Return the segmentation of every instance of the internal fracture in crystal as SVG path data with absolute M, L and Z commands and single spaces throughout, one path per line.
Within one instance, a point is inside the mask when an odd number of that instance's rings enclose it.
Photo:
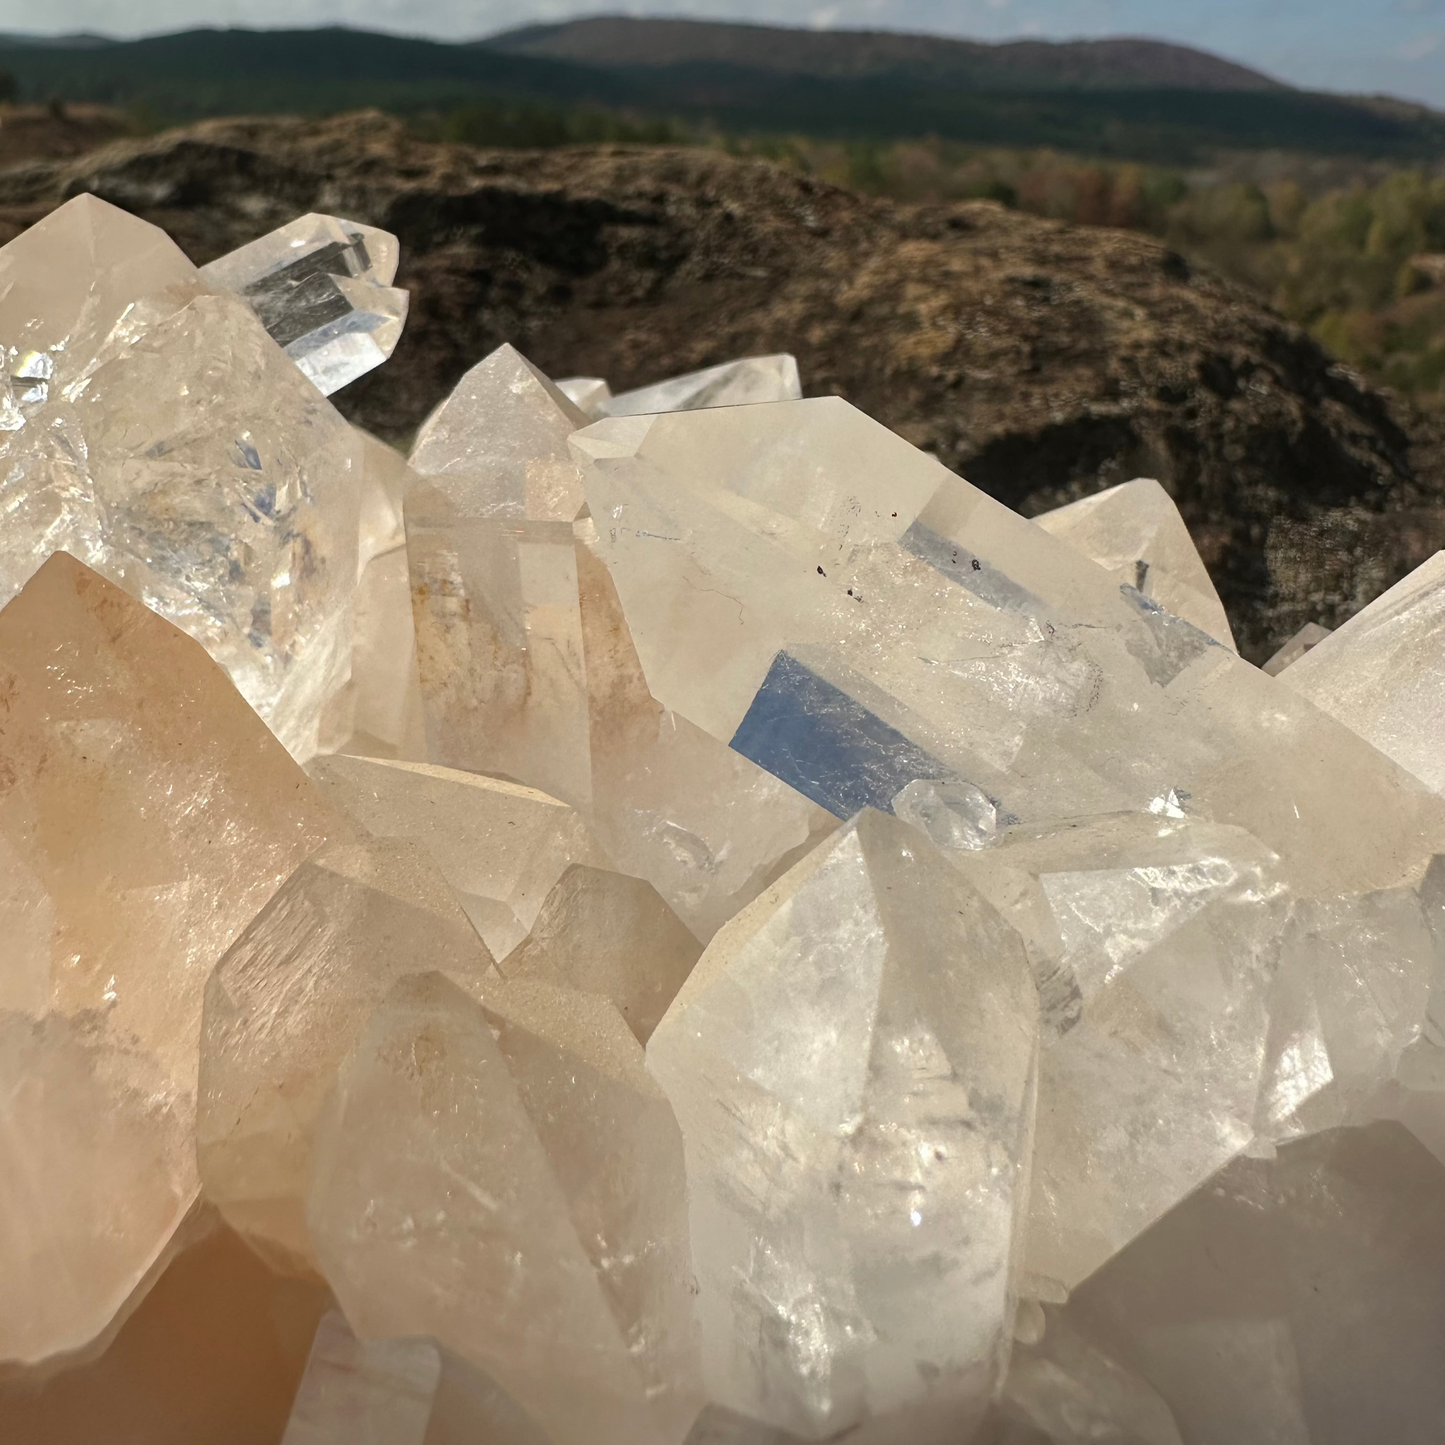
M 687 1151 L 693 1253 L 708 1396 L 718 1406 L 810 1440 L 858 1427 L 860 1440 L 966 1440 L 1001 1378 L 1013 1321 L 1012 1273 L 1021 1247 L 1034 1109 L 1038 1029 L 1037 998 L 1020 939 L 915 830 L 872 810 L 841 829 L 719 932 L 648 1044 L 648 1060 L 677 1113 Z
M 358 550 L 360 438 L 290 363 L 239 298 L 208 283 L 161 231 L 87 195 L 69 202 L 0 250 L 0 333 L 23 380 L 0 378 L 0 465 L 7 478 L 7 521 L 0 543 L 0 602 L 11 597 L 55 549 L 66 549 L 201 641 L 293 754 L 303 760 L 316 751 L 321 714 L 347 677 Z

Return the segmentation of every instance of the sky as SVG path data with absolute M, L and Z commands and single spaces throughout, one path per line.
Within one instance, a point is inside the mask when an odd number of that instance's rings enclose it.
M 586 13 L 638 13 L 749 20 L 802 26 L 912 30 L 984 39 L 1146 35 L 1207 48 L 1300 85 L 1344 91 L 1390 93 L 1445 107 L 1445 0 L 46 0 L 0 0 L 0 31 L 61 33 L 86 30 L 115 35 L 139 35 L 206 25 L 305 26 L 337 23 L 443 38 L 475 38 L 534 21 L 563 19 Z

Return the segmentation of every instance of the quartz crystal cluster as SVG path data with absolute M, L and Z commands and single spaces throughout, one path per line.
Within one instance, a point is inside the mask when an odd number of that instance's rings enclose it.
M 1437 557 L 1334 633 L 1302 633 L 1263 671 L 1237 656 L 1219 597 L 1165 488 L 1142 479 L 1026 521 L 838 398 L 804 400 L 792 357 L 748 358 L 614 397 L 604 378 L 550 379 L 509 345 L 478 361 L 402 454 L 349 426 L 323 396 L 387 357 L 406 317 L 394 239 L 360 223 L 310 215 L 199 272 L 154 228 L 82 196 L 0 251 L 0 488 L 0 1440 L 319 1445 L 1348 1445 L 1445 1439 L 1445 575 Z

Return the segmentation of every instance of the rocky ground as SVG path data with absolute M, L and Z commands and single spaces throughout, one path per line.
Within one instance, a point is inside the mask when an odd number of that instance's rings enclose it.
M 328 210 L 396 231 L 406 250 L 400 282 L 413 292 L 412 322 L 392 363 L 337 398 L 349 416 L 390 439 L 403 440 L 471 363 L 507 340 L 552 374 L 603 374 L 619 390 L 746 353 L 793 350 L 810 394 L 839 393 L 1011 505 L 1031 514 L 1139 474 L 1157 476 L 1177 499 L 1219 587 L 1244 653 L 1259 661 L 1307 620 L 1335 626 L 1445 542 L 1445 443 L 1434 422 L 1370 387 L 1264 306 L 1145 237 L 1042 221 L 984 202 L 912 208 L 863 198 L 768 166 L 707 151 L 604 148 L 541 152 L 483 152 L 415 140 L 400 123 L 372 114 L 315 122 L 282 119 L 212 122 L 149 140 L 124 140 L 78 157 L 38 159 L 0 171 L 0 241 L 86 189 L 163 225 L 201 263 L 308 209 Z

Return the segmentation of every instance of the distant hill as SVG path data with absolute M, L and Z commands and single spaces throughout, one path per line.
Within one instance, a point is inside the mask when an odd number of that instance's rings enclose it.
M 991 44 L 908 33 L 803 29 L 685 20 L 606 16 L 521 28 L 479 43 L 502 52 L 615 68 L 718 64 L 827 79 L 853 79 L 882 76 L 1014 90 L 1143 88 L 1257 91 L 1287 88 L 1268 76 L 1203 51 L 1148 39 L 1125 38 L 1064 42 L 1020 41 Z
M 259 113 L 327 114 L 373 106 L 405 115 L 489 105 L 544 107 L 565 115 L 590 107 L 733 134 L 788 133 L 846 140 L 885 140 L 932 135 L 982 145 L 1054 148 L 1166 164 L 1193 164 L 1222 150 L 1282 150 L 1407 161 L 1437 157 L 1445 147 L 1445 116 L 1422 107 L 1299 91 L 1204 53 L 1142 40 L 991 45 L 907 35 L 805 31 L 686 22 L 606 20 L 539 27 L 461 46 L 335 27 L 302 31 L 202 30 L 124 42 L 77 36 L 49 44 L 0 37 L 0 69 L 15 77 L 22 102 L 81 101 L 143 111 L 162 120 Z

